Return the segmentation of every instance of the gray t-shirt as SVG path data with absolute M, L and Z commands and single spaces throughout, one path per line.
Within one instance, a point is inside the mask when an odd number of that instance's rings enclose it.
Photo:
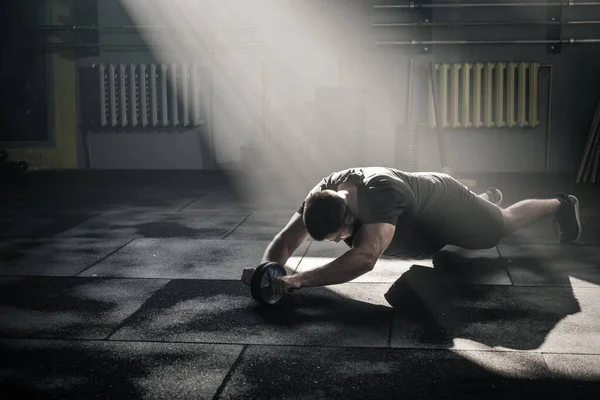
M 337 190 L 338 185 L 349 180 L 357 186 L 358 213 L 357 222 L 354 230 L 355 234 L 363 224 L 376 223 L 388 223 L 396 226 L 394 238 L 383 254 L 385 256 L 414 259 L 426 258 L 444 246 L 434 235 L 424 214 L 441 199 L 441 195 L 438 175 L 433 173 L 409 173 L 391 168 L 377 167 L 366 167 L 362 168 L 352 168 L 336 172 L 324 178 L 313 190 Z M 352 247 L 354 236 L 344 240 L 347 245 Z M 301 215 L 304 209 L 304 201 L 298 210 Z

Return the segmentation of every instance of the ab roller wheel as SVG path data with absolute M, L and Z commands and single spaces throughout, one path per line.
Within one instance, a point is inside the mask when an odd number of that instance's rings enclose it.
M 268 305 L 273 305 L 280 301 L 283 296 L 282 295 L 274 294 L 272 288 L 272 281 L 277 277 L 287 275 L 285 268 L 280 264 L 273 262 L 267 262 L 259 265 L 256 269 L 251 280 L 251 293 L 253 298 L 261 304 Z

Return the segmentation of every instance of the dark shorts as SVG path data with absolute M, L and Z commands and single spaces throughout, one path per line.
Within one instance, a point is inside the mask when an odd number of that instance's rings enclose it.
M 434 253 L 447 245 L 453 245 L 469 249 L 484 249 L 491 248 L 497 245 L 504 235 L 504 221 L 500 207 L 478 196 L 458 181 L 446 174 L 433 173 L 428 175 L 434 183 L 422 199 L 425 203 L 421 212 L 415 221 L 408 226 L 404 227 L 397 226 L 394 239 L 384 255 L 394 257 L 420 259 L 431 257 Z
M 437 204 L 430 206 L 431 214 L 426 218 L 437 238 L 444 244 L 454 245 L 470 249 L 484 249 L 496 246 L 503 237 L 504 229 L 504 221 L 500 207 L 480 197 L 465 186 L 448 175 L 439 174 L 439 178 L 442 183 L 441 188 L 445 193 Z

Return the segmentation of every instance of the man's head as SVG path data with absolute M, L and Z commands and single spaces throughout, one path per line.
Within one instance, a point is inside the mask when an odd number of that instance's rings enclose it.
M 331 190 L 324 190 L 313 193 L 306 199 L 303 214 L 304 223 L 309 234 L 313 239 L 318 241 L 327 240 L 338 242 L 351 236 L 352 235 L 356 218 L 350 210 L 347 204 L 347 192 L 343 191 L 338 192 Z

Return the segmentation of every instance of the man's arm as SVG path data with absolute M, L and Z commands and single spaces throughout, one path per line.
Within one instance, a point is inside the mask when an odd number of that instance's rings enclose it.
M 291 218 L 287 225 L 278 233 L 267 247 L 263 255 L 261 263 L 269 261 L 278 263 L 281 265 L 285 265 L 288 260 L 301 244 L 305 241 L 308 236 L 302 217 L 302 215 L 296 212 Z
M 291 256 L 304 241 L 308 236 L 301 214 L 295 213 L 291 218 L 287 225 L 277 234 L 267 247 L 262 258 L 261 263 L 268 262 L 276 262 L 283 266 L 285 265 Z M 243 270 L 241 279 L 243 283 L 250 285 L 255 268 L 249 267 Z
M 261 263 L 269 261 L 276 262 L 284 266 L 287 261 L 297 249 L 308 237 L 308 233 L 304 224 L 302 213 L 304 208 L 304 201 L 301 207 L 292 217 L 284 229 L 279 234 L 278 233 L 265 250 Z M 324 178 L 307 194 L 306 198 L 316 192 L 332 187 L 331 178 L 333 174 Z
M 395 225 L 384 223 L 363 225 L 356 234 L 354 239 L 353 248 L 333 261 L 321 267 L 301 273 L 296 274 L 288 278 L 292 280 L 291 284 L 293 288 L 304 287 L 323 286 L 343 283 L 354 279 L 372 270 L 375 264 L 383 252 L 389 245 L 393 237 L 395 229 Z

